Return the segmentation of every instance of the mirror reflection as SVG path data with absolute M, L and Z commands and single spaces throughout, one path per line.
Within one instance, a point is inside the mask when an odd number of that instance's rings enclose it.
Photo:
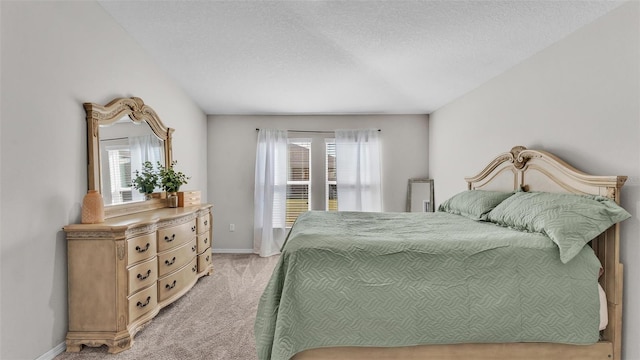
M 150 161 L 155 167 L 158 162 L 165 164 L 164 150 L 165 146 L 164 141 L 157 137 L 146 122 L 133 123 L 128 116 L 125 116 L 114 124 L 100 125 L 100 138 L 99 142 L 101 190 L 105 205 L 112 205 L 145 200 L 145 195 L 132 187 L 131 183 L 136 171 L 141 171 L 143 162 Z
M 428 179 L 410 179 L 408 180 L 406 211 L 409 212 L 434 212 L 434 204 L 433 200 L 434 194 L 433 183 L 433 179 Z
M 167 207 L 167 202 L 157 198 L 145 201 L 145 196 L 137 189 L 133 188 L 131 183 L 136 170 L 142 169 L 144 161 L 149 161 L 156 166 L 159 161 L 164 167 L 171 163 L 172 153 L 172 134 L 174 129 L 166 127 L 152 108 L 144 103 L 143 99 L 136 97 L 116 98 L 105 105 L 94 103 L 83 103 L 86 114 L 87 125 L 88 165 L 88 190 L 98 190 L 102 195 L 105 206 L 105 218 L 130 214 L 142 211 Z

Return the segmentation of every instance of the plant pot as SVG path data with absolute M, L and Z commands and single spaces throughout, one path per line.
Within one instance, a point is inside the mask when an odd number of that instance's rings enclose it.
M 162 192 L 155 192 L 151 194 L 153 199 L 166 199 L 167 193 L 164 191 L 160 191 Z
M 167 196 L 168 207 L 173 208 L 179 207 L 178 206 L 178 197 L 176 192 L 170 192 L 172 193 L 168 193 Z
M 147 200 L 151 200 L 153 198 L 153 194 L 152 193 L 149 193 L 145 194 L 145 201 Z

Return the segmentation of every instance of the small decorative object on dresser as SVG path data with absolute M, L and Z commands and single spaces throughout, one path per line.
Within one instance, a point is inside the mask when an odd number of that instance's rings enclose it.
M 81 222 L 84 224 L 89 224 L 100 223 L 104 221 L 104 208 L 103 199 L 101 195 L 98 191 L 94 190 L 89 190 L 83 199 L 82 208 Z
M 173 160 L 170 165 L 166 167 L 159 163 L 158 164 L 158 172 L 160 179 L 160 184 L 167 193 L 168 207 L 178 207 L 178 198 L 177 193 L 182 185 L 187 184 L 187 180 L 191 178 L 188 177 L 183 173 L 179 171 L 175 171 L 174 167 L 177 163 L 177 161 Z
M 168 192 L 167 195 L 168 207 L 173 208 L 179 207 L 178 206 L 178 197 L 176 192 Z
M 135 170 L 135 177 L 132 181 L 131 187 L 138 190 L 145 195 L 145 199 L 147 200 L 151 199 L 154 191 L 158 186 L 159 180 L 159 176 L 157 171 L 153 168 L 153 164 L 149 161 L 145 161 L 143 164 L 142 171 Z
M 197 205 L 201 203 L 201 192 L 198 190 L 193 190 L 191 191 L 182 191 L 177 193 L 178 201 L 178 207 L 184 207 L 188 206 Z

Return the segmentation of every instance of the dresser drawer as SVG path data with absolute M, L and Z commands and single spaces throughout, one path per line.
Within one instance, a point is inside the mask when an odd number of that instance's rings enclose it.
M 158 254 L 158 277 L 162 277 L 170 273 L 179 269 L 195 257 L 197 251 L 196 238 L 184 245 L 164 253 Z
M 201 192 L 199 191 L 187 191 L 183 192 L 178 192 L 178 206 L 181 207 L 185 207 L 195 205 L 199 205 L 201 202 Z
M 198 256 L 198 272 L 202 272 L 206 270 L 208 266 L 212 265 L 212 255 L 210 250 L 208 250 L 203 253 L 199 255 Z
M 207 249 L 211 247 L 211 237 L 209 232 L 203 234 L 197 235 L 197 253 L 201 253 Z
M 155 283 L 157 280 L 158 269 L 156 256 L 140 264 L 134 266 L 128 269 L 129 287 L 129 295 L 133 294 L 139 290 L 150 285 Z
M 208 231 L 210 229 L 211 225 L 211 219 L 208 213 L 207 215 L 203 216 L 199 216 L 197 219 L 197 234 L 201 234 Z
M 161 302 L 181 292 L 181 290 L 196 282 L 197 276 L 197 271 L 198 271 L 196 258 L 194 257 L 187 265 L 178 271 L 158 281 L 158 301 Z
M 131 322 L 150 311 L 156 308 L 158 303 L 157 298 L 157 285 L 155 282 L 153 285 L 146 289 L 128 298 L 129 322 Z
M 159 229 L 157 241 L 158 241 L 157 251 L 160 252 L 176 247 L 189 241 L 193 238 L 196 232 L 196 221 L 192 220 L 184 224 L 167 228 Z
M 136 237 L 127 240 L 127 266 L 135 263 L 149 258 L 155 256 L 156 250 L 156 232 Z

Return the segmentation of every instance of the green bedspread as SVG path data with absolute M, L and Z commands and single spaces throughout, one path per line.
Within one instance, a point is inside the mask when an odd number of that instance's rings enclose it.
M 589 345 L 598 341 L 599 307 L 597 280 L 600 264 L 588 245 L 568 264 L 561 263 L 556 245 L 543 234 L 518 231 L 445 213 L 389 213 L 309 212 L 300 216 L 294 225 L 283 248 L 282 255 L 260 300 L 255 326 L 256 345 L 259 359 L 287 360 L 296 353 L 311 348 L 341 346 L 368 346 L 385 347 L 423 344 L 509 342 L 553 342 Z

